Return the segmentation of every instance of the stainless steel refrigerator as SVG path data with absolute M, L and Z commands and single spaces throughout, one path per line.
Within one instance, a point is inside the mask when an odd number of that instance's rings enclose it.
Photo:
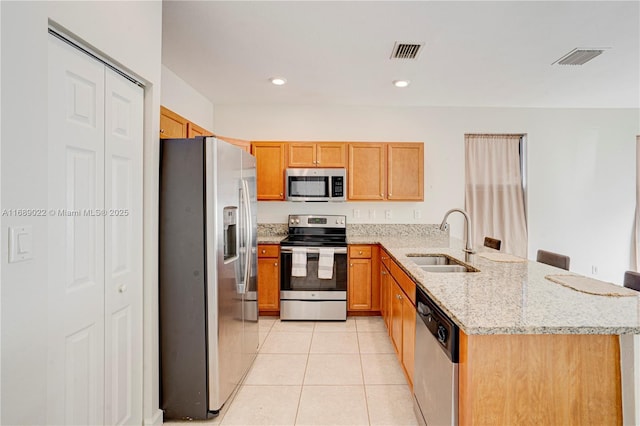
M 256 226 L 256 158 L 237 147 L 212 137 L 190 139 L 166 139 L 161 141 L 159 228 L 159 285 L 161 404 L 166 419 L 206 419 L 216 415 L 245 375 L 257 355 L 258 337 Z

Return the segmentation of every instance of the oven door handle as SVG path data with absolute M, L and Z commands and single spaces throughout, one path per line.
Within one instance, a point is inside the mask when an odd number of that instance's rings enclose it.
M 347 248 L 345 247 L 326 247 L 329 248 L 333 248 L 335 254 L 346 254 L 347 252 Z M 317 247 L 303 247 L 305 248 L 307 253 L 319 253 L 319 248 Z M 292 253 L 293 251 L 293 247 L 286 246 L 284 247 L 281 246 L 281 252 L 284 253 Z

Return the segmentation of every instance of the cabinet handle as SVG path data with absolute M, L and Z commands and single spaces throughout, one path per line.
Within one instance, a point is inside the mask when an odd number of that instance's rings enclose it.
M 121 293 L 125 293 L 127 291 L 127 287 L 126 284 L 124 284 L 120 286 L 118 290 L 120 294 Z
M 275 261 L 274 266 L 278 266 L 278 263 L 276 262 Z
M 262 254 L 265 254 L 266 252 L 265 248 L 264 250 L 263 248 L 261 251 Z
M 384 194 L 382 193 L 379 194 L 381 195 L 379 196 L 384 197 Z
M 279 195 L 282 197 L 283 195 L 282 191 Z
M 382 271 L 382 275 L 386 275 L 386 272 L 384 271 Z
M 164 129 L 160 129 L 160 133 L 163 133 L 161 134 L 165 133 L 165 130 Z
M 387 194 L 389 195 L 390 198 L 392 195 L 392 193 Z
M 361 251 L 359 251 L 359 255 L 362 255 L 364 253 Z

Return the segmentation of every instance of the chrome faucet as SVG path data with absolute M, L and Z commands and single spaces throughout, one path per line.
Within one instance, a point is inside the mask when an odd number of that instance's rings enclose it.
M 468 213 L 461 209 L 454 208 L 446 212 L 442 222 L 439 229 L 444 231 L 448 229 L 448 224 L 446 221 L 449 215 L 453 212 L 459 212 L 463 215 L 465 219 L 466 229 L 466 238 L 465 247 L 464 251 L 469 254 L 476 253 L 473 249 L 473 236 L 471 221 Z

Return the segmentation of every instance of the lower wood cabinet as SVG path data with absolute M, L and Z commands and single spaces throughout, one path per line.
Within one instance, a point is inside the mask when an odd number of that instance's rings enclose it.
M 279 262 L 280 246 L 275 244 L 262 244 L 258 246 L 258 274 L 257 278 L 258 296 L 258 308 L 260 314 L 271 315 L 276 315 L 279 313 L 280 283 L 280 269 Z
M 416 319 L 415 296 L 415 284 L 388 255 L 385 251 L 381 249 L 379 267 L 381 303 L 381 312 L 389 333 L 390 337 L 402 366 L 406 377 L 411 387 L 413 386 L 413 378 L 415 358 L 415 323 Z
M 380 282 L 378 273 L 379 251 L 377 245 L 349 245 L 349 252 L 348 291 L 348 311 L 362 313 L 379 314 L 380 308 Z

